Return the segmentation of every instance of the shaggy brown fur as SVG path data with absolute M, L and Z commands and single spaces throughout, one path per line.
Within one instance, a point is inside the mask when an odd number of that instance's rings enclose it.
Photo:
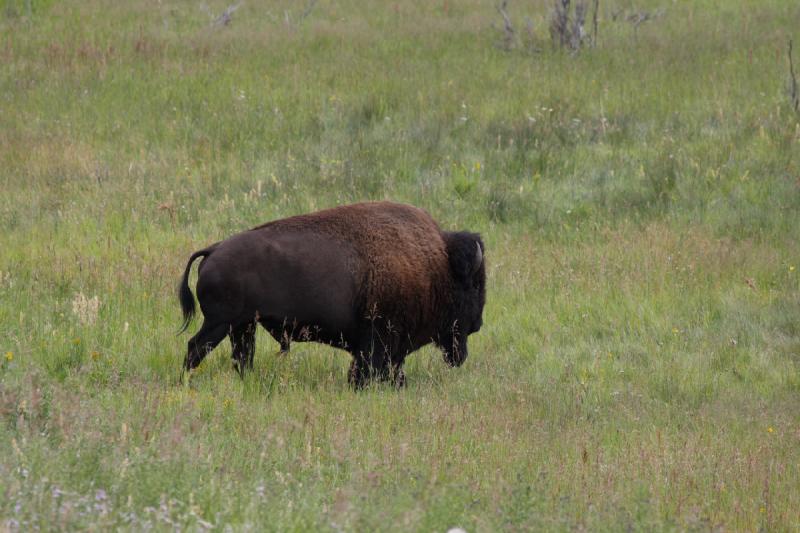
M 271 222 L 253 229 L 269 232 L 308 232 L 325 235 L 353 253 L 356 259 L 353 263 L 353 273 L 361 290 L 363 299 L 359 310 L 364 318 L 381 318 L 411 331 L 437 324 L 437 308 L 449 305 L 450 277 L 445 246 L 439 227 L 426 211 L 415 207 L 388 202 L 375 202 L 343 206 Z

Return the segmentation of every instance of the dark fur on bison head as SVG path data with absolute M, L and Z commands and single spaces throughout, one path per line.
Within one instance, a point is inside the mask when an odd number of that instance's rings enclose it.
M 452 366 L 461 366 L 468 356 L 467 336 L 478 331 L 482 325 L 482 314 L 485 303 L 485 276 L 484 245 L 479 234 L 467 232 L 443 232 L 449 264 L 453 280 L 451 313 L 440 335 L 439 345 L 443 352 L 445 361 Z

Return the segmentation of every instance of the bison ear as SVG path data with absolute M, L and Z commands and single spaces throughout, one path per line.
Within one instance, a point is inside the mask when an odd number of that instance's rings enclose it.
M 457 279 L 463 283 L 469 284 L 471 279 L 480 268 L 483 262 L 483 252 L 479 235 L 465 232 L 449 233 L 446 238 L 448 258 L 451 270 Z

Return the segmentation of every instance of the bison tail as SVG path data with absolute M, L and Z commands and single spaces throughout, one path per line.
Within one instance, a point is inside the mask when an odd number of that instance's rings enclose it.
M 178 295 L 183 314 L 183 323 L 177 334 L 183 333 L 187 328 L 191 322 L 196 312 L 195 299 L 188 282 L 192 264 L 198 257 L 207 257 L 213 251 L 217 244 L 196 252 L 190 256 L 182 278 L 178 288 Z

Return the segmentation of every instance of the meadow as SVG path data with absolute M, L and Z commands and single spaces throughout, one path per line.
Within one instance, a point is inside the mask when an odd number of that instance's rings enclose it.
M 213 24 L 229 3 L 176 0 L 4 0 L 0 14 L 0 530 L 289 530 L 550 531 L 797 531 L 800 515 L 800 120 L 789 99 L 788 39 L 800 40 L 800 5 L 780 0 L 600 0 L 597 43 L 572 52 L 553 45 L 548 30 L 551 1 L 511 0 L 507 8 L 515 33 L 509 41 L 493 1 L 245 1 L 224 24 Z M 437 350 L 427 347 L 408 358 L 405 390 L 377 384 L 357 393 L 347 386 L 348 355 L 325 346 L 295 343 L 288 357 L 260 330 L 254 371 L 242 381 L 231 367 L 229 343 L 222 343 L 183 386 L 176 382 L 190 333 L 175 336 L 182 320 L 175 290 L 190 252 L 244 229 L 283 216 L 369 199 L 391 199 L 424 207 L 446 228 L 479 231 L 486 242 L 487 298 L 483 329 L 470 338 L 470 356 L 462 368 L 448 369 Z

